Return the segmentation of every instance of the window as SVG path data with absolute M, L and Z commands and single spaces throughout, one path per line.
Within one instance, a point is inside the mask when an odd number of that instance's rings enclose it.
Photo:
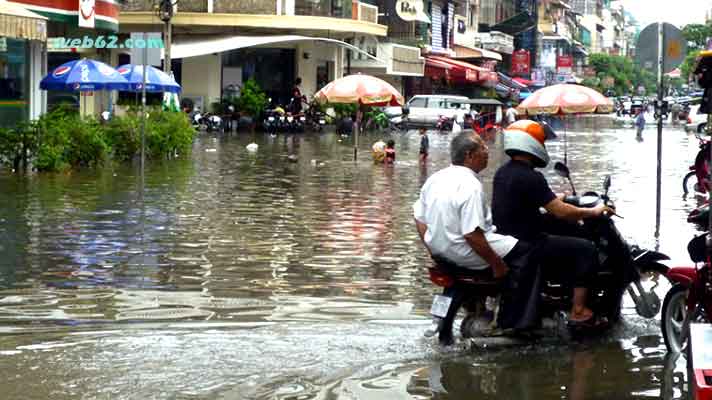
M 425 108 L 426 106 L 426 98 L 415 98 L 411 100 L 409 104 L 409 107 L 416 107 Z
M 431 98 L 428 102 L 428 108 L 433 108 L 442 109 L 446 108 L 446 100 L 442 98 Z

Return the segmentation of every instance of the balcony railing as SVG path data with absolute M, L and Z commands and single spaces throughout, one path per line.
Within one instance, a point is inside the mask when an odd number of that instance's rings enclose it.
M 303 15 L 318 16 L 340 18 L 352 18 L 352 0 L 295 0 L 295 15 Z
M 352 2 L 352 0 L 295 0 L 294 7 L 294 15 L 330 17 L 335 18 L 356 19 L 362 21 L 378 23 L 378 7 L 362 2 Z M 219 13 L 275 15 L 277 11 L 278 0 L 180 0 L 177 7 L 178 12 L 209 12 L 208 2 L 212 3 L 212 12 Z M 121 4 L 121 11 L 153 11 L 159 0 L 124 0 Z M 291 10 L 285 12 L 291 15 Z

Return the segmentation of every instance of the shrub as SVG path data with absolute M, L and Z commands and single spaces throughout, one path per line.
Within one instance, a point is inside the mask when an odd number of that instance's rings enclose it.
M 358 104 L 349 104 L 333 103 L 329 106 L 333 108 L 337 118 L 351 117 L 351 115 L 356 114 L 358 108 Z
M 263 110 L 267 102 L 267 97 L 258 84 L 254 79 L 249 79 L 243 86 L 241 90 L 241 94 L 239 98 L 239 110 L 244 112 L 253 117 L 257 117 Z
M 148 156 L 156 158 L 163 157 L 170 157 L 176 152 L 187 152 L 191 147 L 196 132 L 190 123 L 186 114 L 181 112 L 162 111 L 158 109 L 152 109 L 149 113 L 149 117 L 147 121 L 146 140 L 147 152 Z
M 134 156 L 140 152 L 141 141 L 140 136 L 140 119 L 135 110 L 129 110 L 126 116 L 118 117 L 113 117 L 105 128 L 105 138 L 108 145 L 110 146 L 112 159 L 119 161 L 128 161 L 132 160 Z

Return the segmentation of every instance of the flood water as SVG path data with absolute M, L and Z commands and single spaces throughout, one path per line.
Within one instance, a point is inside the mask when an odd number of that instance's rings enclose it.
M 370 143 L 390 135 L 362 135 L 358 163 L 353 161 L 353 140 L 328 132 L 300 134 L 200 134 L 191 153 L 167 162 L 148 162 L 143 191 L 136 166 L 50 175 L 16 176 L 0 172 L 0 392 L 5 399 L 397 399 L 684 399 L 684 360 L 667 359 L 658 321 L 637 317 L 628 300 L 623 323 L 603 338 L 577 343 L 549 340 L 523 346 L 492 343 L 471 347 L 466 341 L 445 349 L 422 335 L 431 322 L 427 312 L 435 289 L 427 278 L 427 258 L 413 225 L 411 206 L 427 176 L 449 165 L 449 136 L 430 131 L 431 153 L 427 166 L 418 165 L 418 133 L 394 134 L 398 159 L 394 166 L 374 165 L 370 159 Z M 648 127 L 643 143 L 636 142 L 634 130 L 607 117 L 570 119 L 566 124 L 566 153 L 577 191 L 600 190 L 604 175 L 612 174 L 611 196 L 623 218 L 615 220 L 626 239 L 671 255 L 674 264 L 689 264 L 685 245 L 699 229 L 685 221 L 697 198 L 682 199 L 682 179 L 697 150 L 697 139 L 678 128 L 664 131 L 662 226 L 659 240 L 654 239 L 656 148 L 654 127 Z M 487 186 L 503 157 L 493 144 L 489 167 L 482 175 Z M 564 158 L 563 128 L 558 140 L 548 144 L 553 162 Z M 570 190 L 568 184 L 549 167 L 545 172 L 556 191 Z M 662 281 L 656 291 L 662 298 L 670 285 Z M 254 141 L 260 148 L 250 154 L 244 146 Z

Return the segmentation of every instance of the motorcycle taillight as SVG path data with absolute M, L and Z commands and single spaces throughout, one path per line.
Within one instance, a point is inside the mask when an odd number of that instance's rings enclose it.
M 429 268 L 429 276 L 432 283 L 438 286 L 443 287 L 451 287 L 454 283 L 454 279 L 447 274 L 436 268 Z

